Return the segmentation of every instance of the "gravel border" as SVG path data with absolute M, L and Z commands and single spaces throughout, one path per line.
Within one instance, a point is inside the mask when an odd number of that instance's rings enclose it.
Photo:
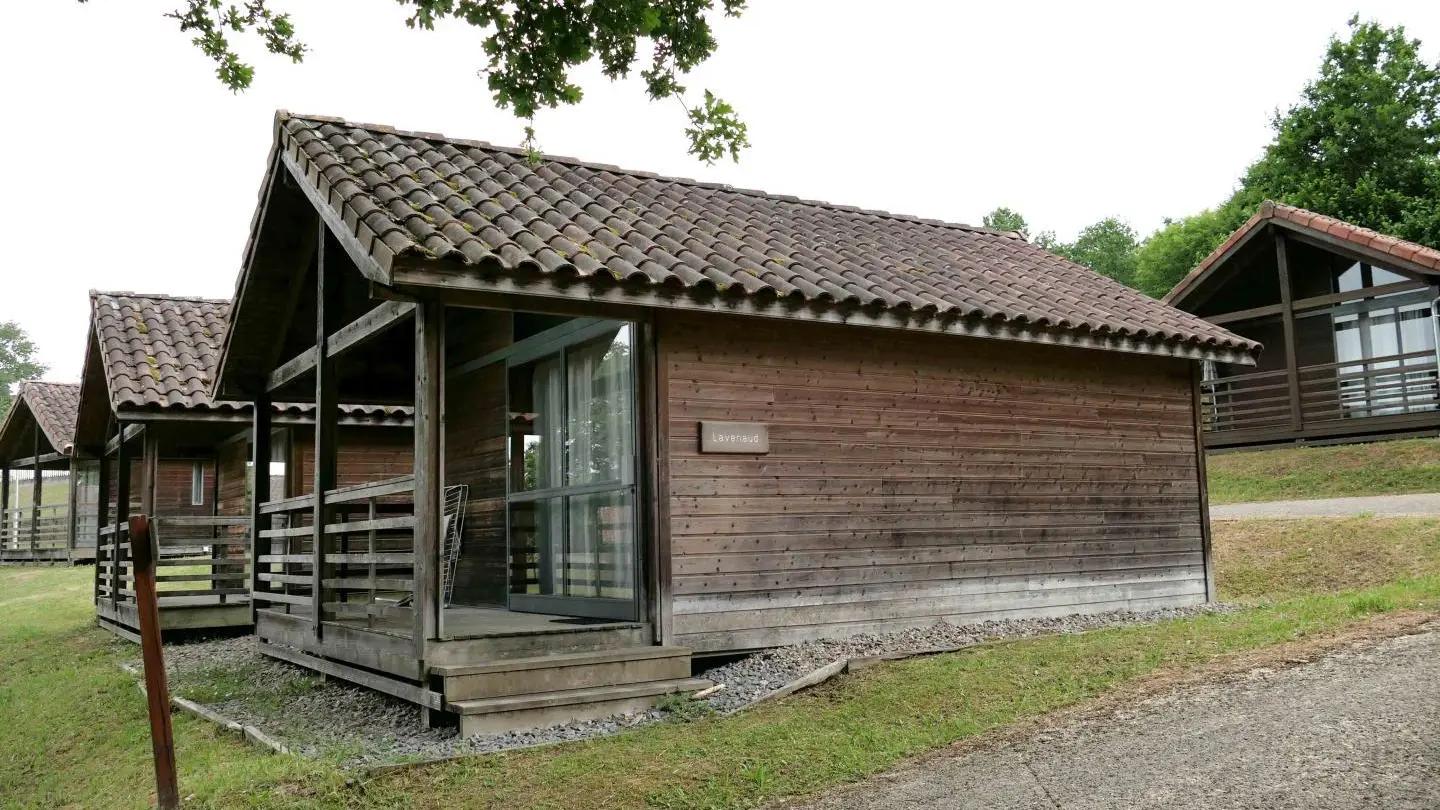
M 419 723 L 419 708 L 407 702 L 261 655 L 255 638 L 248 636 L 166 646 L 165 654 L 173 692 L 246 727 L 256 728 L 289 751 L 365 769 L 588 739 L 667 720 L 669 715 L 660 709 L 527 731 L 461 738 L 455 729 L 423 729 Z M 1003 620 L 961 626 L 940 622 L 924 628 L 807 643 L 765 651 L 703 669 L 698 674 L 726 687 L 703 701 L 712 711 L 729 714 L 785 691 L 786 686 L 825 667 L 839 671 L 834 663 L 948 651 L 988 641 L 1083 632 L 1103 628 L 1152 623 L 1239 610 L 1235 606 L 1211 604 L 1135 613 L 1124 611 L 1050 618 Z

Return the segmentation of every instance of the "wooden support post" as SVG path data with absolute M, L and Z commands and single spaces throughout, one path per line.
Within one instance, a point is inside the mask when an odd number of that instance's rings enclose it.
M 0 547 L 10 539 L 10 485 L 11 481 L 10 472 L 10 461 L 0 462 Z
M 109 479 L 110 466 L 108 454 L 101 454 L 98 465 L 98 473 L 99 477 L 97 490 L 95 551 L 96 555 L 96 563 L 94 589 L 95 601 L 99 601 L 102 572 L 101 567 L 101 537 L 100 530 L 108 525 L 109 513 L 110 486 Z M 110 561 L 112 567 L 114 562 L 113 557 Z
M 317 224 L 319 235 L 317 246 L 317 291 L 315 398 L 315 458 L 312 548 L 312 630 L 315 638 L 320 638 L 323 632 L 326 568 L 326 527 L 333 511 L 326 502 L 326 493 L 337 486 L 337 457 L 338 383 L 335 361 L 326 348 L 327 335 L 337 326 L 341 308 L 342 275 L 329 265 L 328 256 L 332 244 L 322 221 Z
M 417 655 L 424 673 L 424 648 L 426 640 L 437 637 L 439 630 L 441 594 L 437 575 L 440 569 L 440 530 L 443 510 L 442 493 L 442 463 L 440 454 L 441 416 L 440 385 L 443 366 L 443 331 L 444 305 L 436 302 L 424 302 L 417 308 L 415 322 L 414 478 L 414 638 Z
M 116 452 L 116 509 L 115 530 L 111 535 L 112 551 L 112 565 L 110 583 L 110 597 L 113 611 L 119 600 L 121 553 L 120 545 L 121 535 L 120 526 L 128 524 L 131 480 L 130 458 L 125 435 L 126 426 L 122 421 L 119 425 L 119 440 Z
M 1205 581 L 1205 595 L 1207 603 L 1217 600 L 1215 572 L 1212 548 L 1212 537 L 1208 498 L 1208 483 L 1204 437 L 1202 390 L 1203 373 L 1199 362 L 1192 362 L 1192 396 L 1195 446 L 1199 495 L 1202 559 Z
M 158 435 L 152 426 L 146 426 L 143 433 L 141 468 L 141 514 L 152 520 L 152 530 L 156 509 L 156 493 L 158 486 L 158 462 L 159 448 Z
M 152 740 L 152 748 L 155 764 L 158 807 L 162 810 L 178 810 L 180 805 L 167 678 L 164 663 L 159 607 L 155 576 L 157 550 L 148 515 L 142 514 L 128 519 L 133 562 L 133 577 Z
M 259 579 L 261 568 L 259 557 L 263 553 L 260 532 L 270 522 L 261 515 L 261 506 L 270 499 L 270 474 L 271 405 L 267 394 L 261 394 L 255 399 L 251 442 L 252 450 L 250 524 L 250 576 L 249 589 L 251 593 L 250 611 L 252 625 L 258 621 L 258 602 L 254 597 L 264 586 Z
M 38 537 L 40 517 L 40 509 L 43 498 L 43 477 L 39 459 L 40 455 L 40 431 L 38 423 L 34 426 L 34 447 L 32 469 L 32 493 L 30 539 L 31 556 L 34 557 L 38 542 Z
M 77 546 L 78 516 L 78 461 L 73 455 L 69 463 L 68 480 L 68 493 L 66 531 L 66 538 L 67 558 L 73 558 Z
M 1288 266 L 1287 239 L 1281 230 L 1275 229 L 1275 240 L 1278 280 L 1280 289 L 1288 387 L 1290 404 L 1290 417 L 1292 430 L 1299 432 L 1303 427 L 1303 416 L 1296 351 L 1293 294 Z

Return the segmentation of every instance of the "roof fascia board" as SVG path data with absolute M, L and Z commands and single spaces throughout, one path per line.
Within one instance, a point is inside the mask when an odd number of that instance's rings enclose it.
M 1329 233 L 1303 226 L 1284 219 L 1276 218 L 1273 223 L 1285 229 L 1290 236 L 1318 248 L 1358 261 L 1380 266 L 1418 282 L 1429 284 L 1435 283 L 1440 274 L 1434 270 L 1396 256 L 1336 237 Z
M 1273 220 L 1265 218 L 1247 224 L 1248 230 L 1237 239 L 1220 255 L 1209 257 L 1209 263 L 1200 274 L 1192 278 L 1188 278 L 1162 298 L 1162 302 L 1189 312 L 1204 303 L 1210 296 L 1190 300 L 1190 296 L 1200 289 L 1202 285 L 1214 276 L 1221 267 L 1227 266 L 1234 257 L 1260 233 L 1266 229 L 1262 226 Z
M 211 396 L 220 396 L 222 389 L 221 382 L 224 377 L 230 356 L 230 350 L 235 331 L 233 327 L 247 293 L 253 268 L 254 254 L 258 248 L 260 236 L 278 178 L 277 161 L 279 146 L 277 125 L 276 141 L 272 148 L 267 162 L 266 175 L 256 212 L 252 220 L 251 230 L 231 306 L 229 316 L 231 327 L 226 330 L 226 334 L 221 346 L 215 377 L 211 385 Z
M 327 199 L 331 190 L 328 181 L 316 171 L 314 183 L 307 177 L 307 173 L 288 150 L 281 154 L 282 163 L 321 218 L 363 276 L 372 281 L 387 285 L 392 284 L 392 277 L 361 243 Z
M 1081 335 L 1066 331 L 1025 327 L 985 320 L 929 316 L 906 318 L 892 312 L 833 307 L 808 302 L 797 303 L 775 298 L 707 296 L 703 299 L 688 291 L 646 285 L 592 284 L 581 282 L 560 286 L 544 276 L 531 283 L 521 284 L 503 274 L 481 278 L 477 273 L 441 269 L 432 265 L 399 263 L 392 270 L 395 287 L 445 289 L 584 301 L 608 306 L 622 304 L 655 308 L 888 328 L 1149 355 L 1175 357 L 1190 360 L 1212 360 L 1241 365 L 1254 365 L 1255 357 L 1242 351 L 1095 334 Z

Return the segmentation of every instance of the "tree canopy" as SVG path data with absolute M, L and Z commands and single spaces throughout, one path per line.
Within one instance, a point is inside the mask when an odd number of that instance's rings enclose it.
M 1274 139 L 1242 176 L 1233 195 L 1216 206 L 1192 215 L 1171 219 L 1143 242 L 1122 220 L 1110 217 L 1084 229 L 1072 244 L 1056 240 L 1051 232 L 1041 232 L 1034 243 L 1156 297 L 1162 297 L 1252 215 L 1266 198 L 1322 213 L 1407 240 L 1440 247 L 1440 62 L 1432 66 L 1422 58 L 1420 41 L 1407 37 L 1403 27 L 1388 28 L 1351 18 L 1348 38 L 1332 37 L 1316 79 L 1305 85 L 1300 102 L 1272 118 Z M 1003 207 L 984 218 L 1022 233 L 1027 226 L 1023 215 Z
M 686 101 L 688 90 L 680 79 L 713 54 L 717 45 L 707 16 L 718 6 L 726 16 L 740 16 L 746 0 L 410 0 L 395 0 L 408 11 L 407 27 L 430 30 L 449 18 L 480 30 L 480 49 L 486 60 L 483 73 L 495 105 L 529 122 L 540 109 L 580 103 L 584 93 L 571 77 L 575 68 L 597 59 L 605 76 L 613 80 L 627 77 L 636 66 L 651 100 L 677 98 L 685 112 L 691 154 L 709 163 L 728 155 L 734 161 L 748 144 L 746 127 L 730 104 L 706 89 L 699 100 Z M 236 93 L 252 85 L 256 69 L 240 57 L 229 36 L 248 34 L 258 39 L 267 51 L 301 63 L 309 49 L 303 42 L 289 13 L 274 9 L 271 0 L 184 0 L 184 7 L 167 14 L 216 65 L 216 77 Z M 536 152 L 534 126 L 526 124 L 526 148 Z
M 1272 118 L 1274 137 L 1259 160 L 1248 168 L 1233 195 L 1215 208 L 1169 222 L 1139 249 L 1138 286 L 1151 295 L 1163 295 L 1257 210 L 1262 200 L 1273 199 L 1328 215 L 1404 239 L 1440 246 L 1440 65 L 1425 62 L 1420 41 L 1408 37 L 1403 26 L 1388 28 L 1350 18 L 1348 38 L 1331 38 L 1317 78 L 1305 85 L 1300 102 Z
M 0 420 L 8 413 L 13 397 L 12 387 L 20 381 L 34 379 L 45 373 L 46 368 L 34 361 L 37 348 L 18 324 L 13 321 L 2 321 L 0 325 Z

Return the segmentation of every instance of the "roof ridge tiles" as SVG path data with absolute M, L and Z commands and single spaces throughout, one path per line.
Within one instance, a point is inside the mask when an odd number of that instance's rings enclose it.
M 541 153 L 542 160 L 635 177 L 717 190 L 814 207 L 859 213 L 904 222 L 914 222 L 1011 239 L 1020 237 L 1016 231 L 994 229 L 878 209 L 865 208 L 854 205 L 781 194 L 753 188 L 739 187 L 715 181 L 704 181 L 692 178 L 666 175 L 563 155 Z M 439 133 L 401 129 L 391 126 L 351 121 L 335 116 L 296 113 L 280 109 L 276 117 L 277 121 L 294 120 L 327 123 L 422 140 L 468 145 L 518 156 L 529 156 L 526 150 L 483 141 L 455 138 Z
M 92 289 L 88 292 L 90 297 L 129 298 L 162 301 L 173 301 L 223 305 L 231 304 L 231 299 L 174 295 L 167 293 L 139 293 L 130 291 L 100 290 Z

